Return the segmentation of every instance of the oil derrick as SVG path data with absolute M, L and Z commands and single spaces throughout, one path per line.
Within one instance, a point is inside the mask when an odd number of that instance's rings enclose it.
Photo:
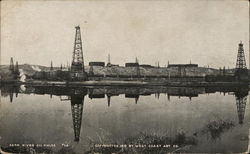
M 16 62 L 16 67 L 15 65 L 14 73 L 15 79 L 19 79 L 18 78 L 20 74 L 19 69 L 18 62 Z
M 110 67 L 111 65 L 110 54 L 108 54 L 108 61 L 107 66 Z
M 246 65 L 245 57 L 244 52 L 243 44 L 241 41 L 239 44 L 237 58 L 236 65 L 235 76 L 236 76 L 238 80 L 242 80 L 247 81 L 248 79 L 248 71 Z
M 239 124 L 243 124 L 245 112 L 246 105 L 247 99 L 248 91 L 240 91 L 239 89 L 239 91 L 235 93 L 236 101 L 237 110 L 239 122 Z
M 227 75 L 226 74 L 226 70 L 224 65 L 223 70 L 223 76 Z
M 239 43 L 238 52 L 236 65 L 236 69 L 246 69 L 246 64 L 244 52 L 243 43 L 241 42 Z
M 50 71 L 54 70 L 53 69 L 53 62 L 51 61 Z
M 78 142 L 80 138 L 81 124 L 82 120 L 82 116 L 84 101 L 84 96 L 82 95 L 74 95 L 72 96 L 71 97 L 71 108 L 72 112 L 73 126 L 75 138 L 75 141 Z
M 16 73 L 19 72 L 19 68 L 17 60 L 16 62 L 15 71 Z
M 137 63 L 136 68 L 136 75 L 138 79 L 140 76 L 140 70 L 139 63 L 137 57 L 136 58 L 136 65 Z
M 73 54 L 73 56 L 71 68 L 71 78 L 74 80 L 86 80 L 86 74 L 84 68 L 84 62 L 83 57 L 82 44 L 80 28 L 81 27 L 77 26 L 74 28 L 76 29 L 75 38 Z
M 12 58 L 11 56 L 9 69 L 13 74 L 14 70 L 14 66 L 13 57 Z

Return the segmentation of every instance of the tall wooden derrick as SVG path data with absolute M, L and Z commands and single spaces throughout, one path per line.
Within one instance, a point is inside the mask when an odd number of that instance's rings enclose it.
M 11 56 L 9 69 L 11 72 L 12 74 L 14 71 L 14 65 L 13 58 Z
M 140 76 L 140 67 L 139 62 L 136 56 L 136 65 L 137 63 L 136 68 L 136 74 L 137 78 L 140 78 L 141 74 Z
M 84 68 L 84 64 L 83 55 L 82 44 L 80 28 L 81 27 L 77 26 L 74 28 L 76 29 L 74 45 L 73 55 L 72 59 L 71 72 L 71 79 L 74 80 L 87 80 L 87 76 Z
M 107 66 L 110 67 L 112 66 L 111 63 L 110 53 L 109 55 L 108 53 L 108 61 Z
M 240 42 L 238 47 L 238 51 L 236 64 L 235 75 L 238 80 L 243 81 L 247 81 L 248 79 L 248 71 L 246 65 L 245 56 L 244 51 L 243 44 L 244 43 Z
M 12 56 L 10 60 L 10 64 L 9 69 L 13 80 L 14 78 L 15 80 L 18 79 L 20 74 L 19 69 L 18 63 L 16 60 L 16 65 L 14 65 L 14 62 Z

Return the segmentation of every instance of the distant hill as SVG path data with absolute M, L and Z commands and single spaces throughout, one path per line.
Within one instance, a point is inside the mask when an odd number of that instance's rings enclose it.
M 22 64 L 18 66 L 20 73 L 24 73 L 26 75 L 30 76 L 34 75 L 35 72 L 40 71 L 49 71 L 50 69 L 50 67 L 49 67 L 38 65 Z M 0 74 L 3 79 L 9 79 L 11 74 L 10 70 L 9 69 L 9 65 L 0 65 Z M 60 68 L 56 68 L 54 69 L 58 69 Z
M 217 75 L 221 72 L 218 69 L 201 67 L 185 68 L 185 70 L 176 68 L 160 67 L 161 68 L 154 67 L 148 68 L 144 67 L 140 67 L 140 75 L 143 76 L 151 75 L 156 76 L 162 76 L 160 75 L 166 76 L 170 74 L 170 76 L 175 76 L 181 73 L 181 74 L 185 74 L 185 76 L 198 76 L 213 75 Z M 134 67 L 115 66 L 109 67 L 93 66 L 93 73 L 96 75 L 136 75 L 137 71 L 138 70 Z M 20 66 L 19 64 L 19 70 L 21 74 L 24 74 L 28 76 L 33 76 L 36 72 L 43 71 L 49 71 L 51 67 L 49 67 L 38 65 L 25 64 L 21 64 Z M 9 65 L 0 65 L 0 74 L 3 80 L 4 79 L 8 79 L 10 76 Z M 233 74 L 234 70 L 230 69 L 231 70 L 226 70 L 226 74 Z M 88 74 L 89 72 L 90 66 L 85 66 L 85 70 Z M 61 68 L 57 67 L 52 68 L 55 70 L 59 70 Z

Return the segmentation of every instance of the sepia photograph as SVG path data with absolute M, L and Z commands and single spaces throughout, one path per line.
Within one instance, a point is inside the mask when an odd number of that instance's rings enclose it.
M 250 15 L 249 0 L 50 0 L 0 0 L 0 154 L 92 154 L 151 153 L 155 154 L 176 153 L 249 153 L 250 99 L 250 56 L 249 25 Z

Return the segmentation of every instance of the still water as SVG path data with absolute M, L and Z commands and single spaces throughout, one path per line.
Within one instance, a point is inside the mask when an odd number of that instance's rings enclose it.
M 76 88 L 54 87 L 22 87 L 7 86 L 1 88 L 0 119 L 0 143 L 2 150 L 16 152 L 33 152 L 61 153 L 114 152 L 142 153 L 149 152 L 155 153 L 176 152 L 230 152 L 237 153 L 247 151 L 248 146 L 249 124 L 249 116 L 248 89 L 239 87 L 226 89 L 218 88 L 192 88 L 142 87 L 88 87 Z

